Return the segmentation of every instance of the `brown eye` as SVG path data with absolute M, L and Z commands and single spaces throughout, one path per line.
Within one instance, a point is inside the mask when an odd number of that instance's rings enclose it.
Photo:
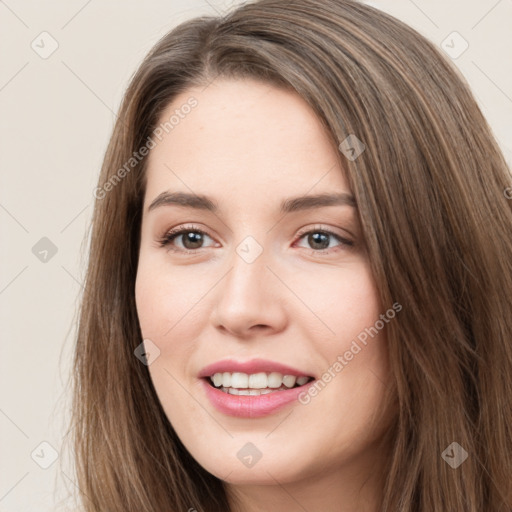
M 323 233 L 317 232 L 319 233 L 314 233 L 307 235 L 307 240 L 311 247 L 315 249 L 325 249 L 329 248 L 329 241 L 330 235 Z
M 181 237 L 182 242 L 185 249 L 191 250 L 200 248 L 203 242 L 203 234 L 197 232 L 187 231 L 182 234 L 176 235 L 172 238 Z
M 315 229 L 317 230 L 312 230 L 305 233 L 300 236 L 300 240 L 306 239 L 308 246 L 316 252 L 330 252 L 331 249 L 335 249 L 335 247 L 330 246 L 332 240 L 338 241 L 338 246 L 346 246 L 351 247 L 355 244 L 352 241 L 342 237 L 330 231 Z
M 191 227 L 185 228 L 181 227 L 167 232 L 159 241 L 160 246 L 169 248 L 175 251 L 193 251 L 204 248 L 203 245 L 205 236 L 206 237 L 210 238 L 208 234 L 197 228 Z M 181 242 L 181 247 L 179 245 L 175 248 L 175 241 Z

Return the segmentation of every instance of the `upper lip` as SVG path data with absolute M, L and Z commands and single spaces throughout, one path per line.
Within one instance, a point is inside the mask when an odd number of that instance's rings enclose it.
M 262 359 L 253 359 L 246 361 L 236 361 L 232 359 L 224 359 L 208 365 L 201 370 L 199 374 L 200 378 L 210 377 L 216 373 L 230 372 L 231 373 L 237 372 L 249 374 L 253 374 L 263 372 L 278 372 L 284 375 L 303 376 L 313 377 L 310 373 L 273 361 Z

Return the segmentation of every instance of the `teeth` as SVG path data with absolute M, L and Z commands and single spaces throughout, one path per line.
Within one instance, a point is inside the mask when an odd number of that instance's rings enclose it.
M 296 382 L 296 376 L 286 375 L 283 378 L 283 384 L 290 388 L 294 386 Z
M 301 386 L 308 382 L 309 378 L 304 376 L 300 376 L 302 377 L 298 377 L 296 382 L 297 382 L 298 385 Z
M 230 387 L 237 388 L 248 388 L 249 378 L 248 374 L 235 372 L 236 373 L 232 373 L 231 378 L 231 383 Z
M 263 389 L 267 387 L 267 377 L 265 373 L 259 373 L 255 374 L 251 374 L 249 377 L 249 382 L 248 387 L 254 389 Z
M 283 383 L 283 378 L 282 374 L 275 372 L 273 372 L 269 374 L 268 379 L 268 387 L 272 388 L 276 388 L 280 387 Z
M 245 389 L 227 388 L 223 387 L 222 386 L 221 391 L 234 395 L 251 395 L 253 396 L 266 394 L 274 392 L 270 389 Z
M 231 385 L 231 373 L 227 372 L 224 372 L 222 375 L 222 386 L 225 387 L 230 387 Z
M 292 375 L 286 375 L 276 372 L 270 372 L 269 374 L 262 372 L 249 375 L 245 373 L 237 372 L 232 373 L 228 372 L 216 373 L 209 378 L 217 388 L 221 387 L 231 394 L 242 394 L 246 395 L 261 394 L 265 394 L 274 389 L 282 388 L 287 389 L 294 387 L 296 384 L 301 386 L 307 383 L 310 379 L 306 376 L 297 377 Z M 231 392 L 236 390 L 236 393 Z

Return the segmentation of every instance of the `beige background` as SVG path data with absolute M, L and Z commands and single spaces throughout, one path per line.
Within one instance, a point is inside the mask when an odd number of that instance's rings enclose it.
M 93 190 L 118 107 L 129 79 L 146 53 L 161 36 L 181 21 L 202 14 L 216 14 L 237 1 L 175 0 L 126 1 L 74 0 L 48 2 L 0 0 L 0 46 L 2 50 L 0 72 L 1 161 L 0 218 L 2 261 L 0 268 L 0 308 L 2 331 L 0 418 L 0 512 L 65 510 L 66 487 L 73 489 L 72 473 L 62 448 L 67 418 L 68 397 L 66 391 L 72 349 L 77 297 L 81 287 L 85 258 L 79 259 L 93 208 Z M 456 30 L 470 46 L 454 61 L 470 84 L 508 160 L 512 165 L 512 0 L 374 0 L 369 3 L 398 17 L 439 45 Z M 454 51 L 463 50 L 463 41 L 452 35 Z M 46 236 L 58 251 L 53 255 L 48 248 L 41 239 Z M 53 44 L 59 47 L 48 57 Z

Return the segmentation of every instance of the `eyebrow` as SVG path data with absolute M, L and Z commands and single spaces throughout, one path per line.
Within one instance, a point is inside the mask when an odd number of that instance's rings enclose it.
M 350 206 L 357 208 L 355 200 L 351 194 L 345 193 L 340 193 L 330 194 L 324 193 L 322 194 L 301 196 L 286 199 L 281 202 L 280 211 L 282 214 L 323 207 L 334 206 Z M 219 206 L 208 196 L 179 192 L 171 192 L 165 191 L 157 196 L 148 207 L 147 212 L 151 211 L 162 206 L 176 205 L 201 210 L 211 211 L 216 214 L 219 210 Z

